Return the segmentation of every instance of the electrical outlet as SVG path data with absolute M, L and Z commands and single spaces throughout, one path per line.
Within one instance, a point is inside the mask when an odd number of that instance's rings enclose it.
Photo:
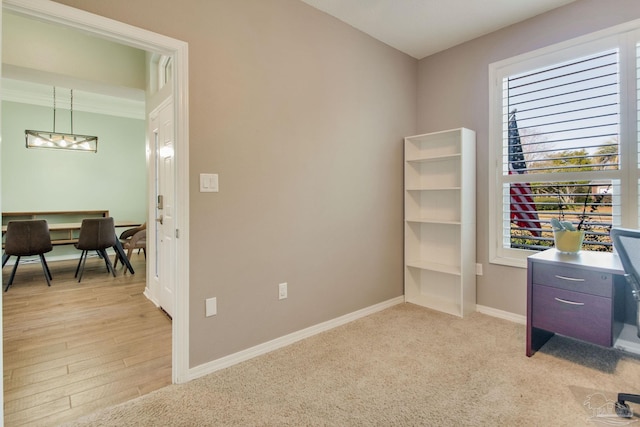
M 288 295 L 287 285 L 286 281 L 285 283 L 280 283 L 279 286 L 279 299 L 282 300 L 282 299 L 286 299 Z

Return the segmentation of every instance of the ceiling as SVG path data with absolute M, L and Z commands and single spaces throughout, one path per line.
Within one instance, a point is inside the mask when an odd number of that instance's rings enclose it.
M 575 1 L 576 0 L 301 0 L 304 2 L 327 13 L 385 43 L 415 58 L 420 59 L 438 52 Z
M 9 12 L 2 11 L 2 37 L 7 40 L 20 40 L 20 43 L 4 43 L 2 54 L 2 74 L 0 100 L 50 107 L 54 104 L 53 88 L 57 88 L 55 101 L 59 109 L 70 109 L 71 88 L 73 88 L 73 110 L 138 119 L 145 119 L 145 93 L 144 89 L 145 65 L 145 52 L 125 45 L 90 36 L 78 31 Z M 57 53 L 53 56 L 48 53 L 52 51 Z M 139 85 L 133 88 L 135 80 Z M 81 68 L 76 65 L 82 63 Z

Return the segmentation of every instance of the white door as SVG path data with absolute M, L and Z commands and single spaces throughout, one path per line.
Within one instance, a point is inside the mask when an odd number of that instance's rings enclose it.
M 169 99 L 150 114 L 149 120 L 150 126 L 150 151 L 152 155 L 153 183 L 154 205 L 152 210 L 154 223 L 149 225 L 149 232 L 154 237 L 148 238 L 151 250 L 147 253 L 149 264 L 148 279 L 151 295 L 169 316 L 173 316 L 175 304 L 174 276 L 175 244 L 175 197 L 174 174 L 174 133 L 173 102 Z

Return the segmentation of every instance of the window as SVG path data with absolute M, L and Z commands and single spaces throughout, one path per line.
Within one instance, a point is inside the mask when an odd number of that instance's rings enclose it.
M 156 93 L 172 82 L 173 76 L 173 58 L 174 57 L 160 54 L 152 54 L 150 61 L 149 74 L 150 87 L 152 93 Z
M 159 87 L 162 88 L 167 84 L 170 83 L 173 77 L 173 57 L 169 56 L 164 56 L 164 55 L 160 58 L 159 65 Z
M 576 227 L 585 230 L 584 250 L 612 251 L 609 229 L 614 226 L 638 228 L 639 146 L 638 127 L 640 98 L 638 94 L 640 67 L 640 21 L 490 65 L 491 102 L 490 117 L 490 164 L 495 165 L 490 193 L 490 261 L 509 265 L 524 266 L 527 255 L 553 246 L 552 218 L 569 221 Z

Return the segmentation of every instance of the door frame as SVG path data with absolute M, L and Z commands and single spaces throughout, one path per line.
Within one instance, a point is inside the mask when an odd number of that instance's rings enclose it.
M 188 44 L 185 42 L 48 0 L 2 0 L 1 17 L 3 9 L 31 18 L 85 32 L 101 38 L 143 50 L 173 57 L 173 88 L 175 148 L 175 170 L 174 174 L 176 213 L 176 229 L 174 269 L 173 279 L 176 291 L 175 311 L 172 324 L 172 383 L 182 383 L 189 380 L 189 325 L 188 320 L 189 306 L 188 302 L 189 288 L 189 195 L 188 178 L 189 174 L 188 89 Z M 0 350 L 0 362 L 2 362 L 2 354 Z

